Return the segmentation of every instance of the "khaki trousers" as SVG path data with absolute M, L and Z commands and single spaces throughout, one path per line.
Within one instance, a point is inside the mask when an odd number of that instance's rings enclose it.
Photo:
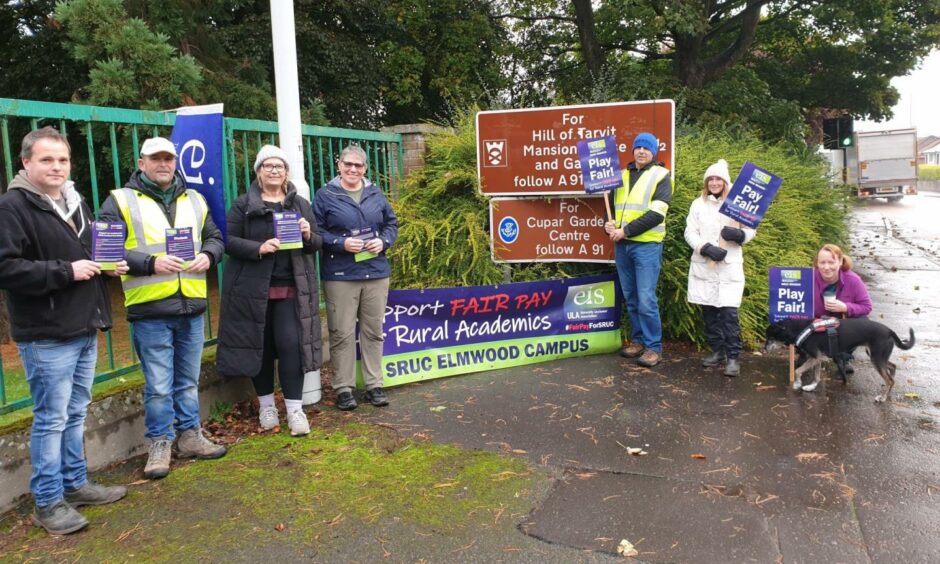
M 332 385 L 336 392 L 350 391 L 356 385 L 356 321 L 359 320 L 359 340 L 363 379 L 366 390 L 383 386 L 383 374 L 381 366 L 384 339 L 382 330 L 389 287 L 389 278 L 371 280 L 341 281 L 325 281 L 325 296 L 331 358 L 334 370 Z

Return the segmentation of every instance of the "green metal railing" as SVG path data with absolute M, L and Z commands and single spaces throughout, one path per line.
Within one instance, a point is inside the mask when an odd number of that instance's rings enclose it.
M 72 177 L 96 213 L 113 188 L 121 187 L 125 179 L 134 171 L 141 141 L 153 135 L 169 136 L 175 121 L 175 112 L 158 112 L 0 98 L 0 140 L 2 144 L 3 173 L 0 177 L 0 192 L 5 192 L 10 181 L 20 168 L 18 153 L 19 141 L 28 131 L 50 124 L 68 136 L 72 149 Z M 369 164 L 368 177 L 390 195 L 397 194 L 404 162 L 401 135 L 397 134 L 304 125 L 302 129 L 306 181 L 312 192 L 336 176 L 335 163 L 341 149 L 350 144 L 357 144 L 367 153 Z M 226 118 L 224 122 L 223 185 L 226 207 L 240 194 L 245 192 L 253 179 L 252 166 L 255 155 L 262 144 L 278 144 L 278 126 L 276 122 L 233 118 Z M 133 349 L 131 327 L 126 321 L 119 283 L 111 281 L 113 328 L 102 336 L 104 347 L 99 346 L 99 370 L 94 382 L 103 382 L 139 369 L 139 364 Z M 32 405 L 25 384 L 25 376 L 13 343 L 2 344 L 0 359 L 0 416 Z M 212 314 L 218 307 L 218 292 L 222 269 L 221 263 L 210 278 L 210 296 L 206 327 L 206 345 L 216 344 L 217 321 Z

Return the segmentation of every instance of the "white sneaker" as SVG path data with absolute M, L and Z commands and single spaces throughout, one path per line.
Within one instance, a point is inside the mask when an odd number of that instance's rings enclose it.
M 305 413 L 301 409 L 288 414 L 288 423 L 291 435 L 296 436 L 306 435 L 309 434 L 310 430 L 309 422 Z
M 260 409 L 259 418 L 260 425 L 263 431 L 270 430 L 279 425 L 279 415 L 276 407 L 270 406 L 272 407 L 265 407 Z

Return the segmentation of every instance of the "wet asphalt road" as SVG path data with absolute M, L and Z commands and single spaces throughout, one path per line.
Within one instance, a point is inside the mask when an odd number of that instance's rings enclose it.
M 785 358 L 746 354 L 741 378 L 727 380 L 718 370 L 699 367 L 700 353 L 667 345 L 664 363 L 650 371 L 612 354 L 445 379 L 391 390 L 391 408 L 362 414 L 363 420 L 387 423 L 406 435 L 422 433 L 438 441 L 521 456 L 558 478 L 547 495 L 520 526 L 520 533 L 543 540 L 546 551 L 576 548 L 612 555 L 622 538 L 631 541 L 640 552 L 639 560 L 655 562 L 940 562 L 940 314 L 940 195 L 926 194 L 891 204 L 873 202 L 852 212 L 853 255 L 876 304 L 872 316 L 903 335 L 913 326 L 918 344 L 909 351 L 895 350 L 892 360 L 898 365 L 893 401 L 881 406 L 872 401 L 883 385 L 862 351 L 857 352 L 856 373 L 846 385 L 828 378 L 815 394 L 789 391 Z M 480 546 L 479 561 L 506 560 L 498 551 L 490 555 Z M 627 453 L 633 447 L 644 448 L 645 457 Z

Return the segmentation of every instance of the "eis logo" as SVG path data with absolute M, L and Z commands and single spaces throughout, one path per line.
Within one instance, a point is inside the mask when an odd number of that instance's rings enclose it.
M 802 274 L 802 270 L 781 270 L 781 278 L 784 280 L 797 282 L 801 280 Z
M 485 155 L 483 161 L 485 167 L 503 167 L 507 166 L 506 148 L 506 140 L 484 140 L 483 143 Z
M 517 220 L 511 216 L 507 216 L 500 221 L 498 228 L 498 232 L 500 239 L 503 243 L 510 244 L 514 243 L 517 239 L 519 234 L 519 226 Z
M 751 180 L 757 183 L 763 185 L 768 185 L 771 181 L 771 176 L 765 172 L 755 169 L 752 173 Z
M 564 304 L 565 317 L 569 320 L 590 320 L 602 318 L 610 308 L 615 307 L 615 288 L 613 280 L 599 283 L 574 286 L 568 288 Z

